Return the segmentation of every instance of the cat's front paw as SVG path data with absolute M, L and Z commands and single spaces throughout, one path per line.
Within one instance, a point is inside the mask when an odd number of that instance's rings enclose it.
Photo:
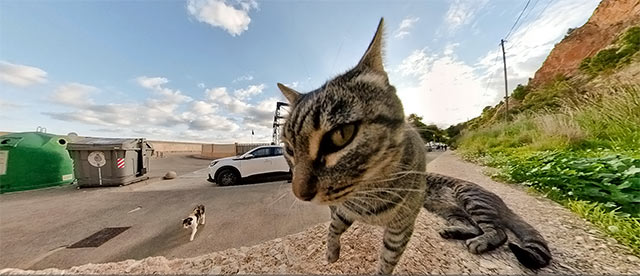
M 441 237 L 445 239 L 452 239 L 465 240 L 473 238 L 481 234 L 478 230 L 477 232 L 475 229 L 457 226 L 450 226 L 444 229 L 443 229 L 438 232 Z
M 327 253 L 326 255 L 328 264 L 329 263 L 333 263 L 337 261 L 339 259 L 340 255 L 340 246 L 339 246 L 331 248 L 332 247 L 328 247 L 327 249 Z
M 507 235 L 501 230 L 496 231 L 492 231 L 486 232 L 484 234 L 471 239 L 466 240 L 465 243 L 467 247 L 470 252 L 475 254 L 479 254 L 493 250 L 499 247 L 504 244 L 507 240 Z
M 469 252 L 476 254 L 480 254 L 485 252 L 488 251 L 488 244 L 484 239 L 480 239 L 480 237 L 476 237 L 468 240 L 465 243 L 467 247 Z

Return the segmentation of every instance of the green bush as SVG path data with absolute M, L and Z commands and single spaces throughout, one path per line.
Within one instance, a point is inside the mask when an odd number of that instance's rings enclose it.
M 579 69 L 592 75 L 596 75 L 601 72 L 610 70 L 628 62 L 634 54 L 640 50 L 640 26 L 630 28 L 618 38 L 618 42 L 616 46 L 601 50 L 592 57 L 588 57 L 582 60 L 579 66 Z
M 623 44 L 632 45 L 636 45 L 634 46 L 640 47 L 640 26 L 636 26 L 629 28 L 623 35 L 621 40 Z
M 523 100 L 526 95 L 529 91 L 529 87 L 528 86 L 519 84 L 513 91 L 511 95 L 514 99 L 521 100 Z

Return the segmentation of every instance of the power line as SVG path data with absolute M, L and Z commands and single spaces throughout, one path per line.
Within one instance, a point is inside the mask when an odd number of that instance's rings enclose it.
M 485 87 L 483 94 L 486 94 L 489 87 L 493 79 L 497 73 L 497 71 L 492 73 L 491 74 L 489 80 L 487 83 L 487 84 Z M 494 63 L 489 67 L 490 69 L 494 67 L 497 63 L 498 60 L 500 56 L 500 52 L 498 51 L 495 60 L 494 58 Z
M 527 0 L 525 7 L 523 9 L 516 20 L 511 28 L 507 34 L 504 39 L 507 40 L 514 29 L 516 25 L 519 21 L 524 12 L 527 8 L 529 5 L 531 0 Z
M 551 4 L 552 2 L 553 4 L 554 0 L 550 0 L 544 7 L 534 18 L 531 22 L 534 22 L 540 18 L 541 16 Z M 524 36 L 521 36 L 523 37 L 519 40 L 516 40 L 516 42 L 512 43 L 511 44 L 507 49 L 508 50 L 518 45 L 522 42 L 522 38 L 524 38 Z M 526 34 L 533 24 L 529 24 L 525 30 L 524 29 L 523 34 Z
M 521 27 L 522 27 L 524 23 L 531 14 L 537 5 L 539 1 L 540 0 L 535 0 L 531 6 L 524 15 L 521 19 L 520 21 L 515 28 L 513 32 L 513 34 L 516 34 Z

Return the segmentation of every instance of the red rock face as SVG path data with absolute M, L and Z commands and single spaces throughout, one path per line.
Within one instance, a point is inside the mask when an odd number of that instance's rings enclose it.
M 589 20 L 581 27 L 575 30 L 568 36 L 555 46 L 541 67 L 535 74 L 532 84 L 538 86 L 549 82 L 556 76 L 560 74 L 567 76 L 571 76 L 576 73 L 581 62 L 585 58 L 593 55 L 603 48 L 612 43 L 617 36 L 629 26 L 640 24 L 640 0 L 603 0 L 599 5 Z

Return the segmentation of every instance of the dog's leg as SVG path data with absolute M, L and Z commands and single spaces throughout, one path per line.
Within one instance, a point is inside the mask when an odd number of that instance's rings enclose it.
M 206 216 L 204 213 L 202 216 L 202 219 L 201 224 L 203 224 L 204 226 L 205 222 Z
M 192 228 L 192 232 L 190 237 L 190 241 L 193 241 L 195 235 L 197 231 L 197 224 L 194 224 Z

